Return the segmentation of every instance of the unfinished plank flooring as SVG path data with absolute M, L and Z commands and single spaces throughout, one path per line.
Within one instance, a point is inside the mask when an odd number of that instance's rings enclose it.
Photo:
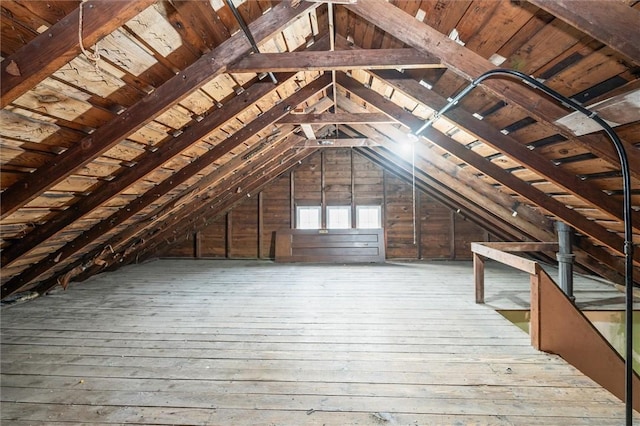
M 469 262 L 417 263 L 392 263 L 372 265 L 297 265 L 250 261 L 160 260 L 97 276 L 64 292 L 2 309 L 2 400 L 1 413 L 2 425 L 109 424 L 260 425 L 372 425 L 495 424 L 499 425 L 572 424 L 615 425 L 623 423 L 624 404 L 561 359 L 532 349 L 527 335 L 489 307 L 474 304 L 472 270 Z

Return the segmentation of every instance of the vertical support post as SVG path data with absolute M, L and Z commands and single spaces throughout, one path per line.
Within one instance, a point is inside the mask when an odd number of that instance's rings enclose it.
M 351 173 L 350 171 L 351 179 L 351 227 L 355 229 L 357 225 L 356 197 L 355 180 L 355 173 L 353 149 L 352 147 L 349 152 L 350 152 L 350 165 Z
M 541 320 L 540 277 L 538 273 L 535 274 L 530 275 L 530 285 L 531 289 L 530 292 L 531 296 L 530 315 L 530 331 L 531 345 L 538 350 L 542 350 Z
M 557 220 L 556 227 L 558 237 L 559 251 L 556 255 L 559 269 L 558 276 L 558 280 L 560 287 L 573 303 L 575 302 L 575 298 L 573 294 L 573 260 L 575 256 L 572 252 L 572 230 L 570 226 L 563 222 Z
M 290 228 L 294 230 L 297 226 L 296 210 L 295 203 L 295 182 L 294 171 L 291 171 L 290 174 Z
M 264 203 L 263 196 L 263 192 L 261 191 L 258 195 L 258 204 L 257 208 L 258 212 L 257 234 L 257 255 L 258 259 L 263 258 L 264 232 L 264 227 L 263 204 Z
M 455 260 L 456 256 L 456 228 L 455 224 L 456 216 L 456 212 L 451 209 L 450 216 L 450 221 L 451 219 L 449 231 L 450 237 L 450 256 L 449 256 L 451 260 Z
M 232 223 L 232 213 L 231 211 L 226 214 L 225 240 L 225 258 L 230 258 L 231 256 L 231 249 L 232 229 L 231 231 Z
M 195 258 L 201 258 L 202 256 L 201 251 L 201 245 L 202 233 L 201 231 L 197 231 L 194 235 L 194 252 Z
M 383 167 L 382 172 L 382 188 L 383 196 L 381 210 L 381 224 L 385 231 L 386 236 L 386 221 L 387 213 L 386 215 L 387 199 L 387 174 L 385 169 Z
M 321 150 L 320 154 L 321 166 L 321 228 L 326 230 L 327 226 L 327 212 L 326 193 L 325 189 L 326 184 L 325 179 L 325 151 Z
M 484 304 L 484 260 L 481 256 L 476 253 L 473 254 L 474 279 L 475 285 L 475 295 L 477 304 Z
M 421 198 L 421 192 L 417 191 L 415 195 L 415 204 L 414 217 L 416 218 L 415 223 L 415 227 L 417 251 L 417 259 L 422 261 L 423 257 L 422 236 L 422 221 L 420 220 L 422 203 Z

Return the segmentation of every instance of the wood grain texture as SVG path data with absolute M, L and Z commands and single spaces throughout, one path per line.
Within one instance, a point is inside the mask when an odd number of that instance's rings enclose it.
M 296 229 L 284 229 L 276 232 L 276 262 L 288 263 L 293 262 L 328 263 L 376 263 L 385 261 L 385 244 L 384 231 L 380 229 L 330 229 L 318 230 Z
M 471 81 L 486 72 L 495 69 L 494 65 L 474 52 L 467 49 L 434 29 L 418 21 L 414 20 L 400 9 L 392 4 L 381 0 L 370 0 L 365 7 L 362 3 L 346 5 L 345 7 L 362 17 L 368 20 L 409 45 L 426 53 L 440 58 L 443 62 L 466 80 Z M 554 125 L 554 121 L 566 114 L 566 109 L 556 103 L 531 93 L 529 89 L 511 81 L 506 81 L 495 79 L 481 83 L 499 97 L 512 104 L 517 105 L 538 121 L 544 122 L 556 127 L 559 133 L 574 140 L 574 136 L 570 131 Z M 578 141 L 584 144 L 594 153 L 601 157 L 614 166 L 618 166 L 619 162 L 618 156 L 612 146 L 607 144 L 600 144 L 593 138 L 583 138 Z M 640 155 L 629 145 L 629 155 L 631 164 L 640 164 Z
M 2 422 L 39 426 L 56 422 L 176 424 L 243 424 L 259 422 L 296 425 L 335 424 L 379 424 L 384 418 L 400 424 L 574 424 L 615 425 L 623 418 L 623 404 L 557 356 L 535 351 L 527 335 L 493 310 L 474 304 L 470 262 L 400 263 L 360 266 L 307 266 L 252 261 L 162 260 L 103 275 L 81 286 L 2 311 Z M 526 277 L 488 265 L 486 277 L 527 287 Z
M 344 50 L 336 51 L 265 53 L 254 54 L 247 56 L 228 66 L 229 72 L 287 72 L 303 70 L 309 71 L 340 70 L 344 71 L 362 68 L 367 69 L 376 69 L 403 68 L 407 69 L 420 68 L 440 68 L 444 66 L 438 60 L 414 49 L 371 49 L 361 50 L 357 52 Z
M 20 183 L 9 188 L 2 194 L 2 218 L 14 211 L 70 174 L 76 169 L 97 157 L 127 136 L 140 128 L 154 117 L 164 112 L 175 103 L 182 99 L 199 87 L 225 71 L 228 63 L 249 51 L 250 46 L 243 34 L 236 34 L 209 53 L 205 55 L 144 98 L 113 119 L 51 162 L 25 177 Z M 290 20 L 316 6 L 305 2 L 303 7 L 292 8 L 289 3 L 282 3 L 251 25 L 252 32 L 258 42 L 271 36 L 285 26 Z
M 123 222 L 152 203 L 166 193 L 185 181 L 216 160 L 286 114 L 286 109 L 275 106 L 262 116 L 242 129 L 232 137 L 217 145 L 207 153 L 166 179 L 160 184 L 132 202 L 125 208 L 117 211 L 107 218 L 100 222 L 68 244 L 43 260 L 2 285 L 2 292 L 3 298 L 16 291 L 56 265 L 61 259 L 65 259 L 98 238 L 114 226 Z M 294 105 L 301 103 L 317 92 L 325 88 L 330 81 L 327 75 L 319 78 L 285 100 Z
M 199 122 L 194 121 L 179 137 L 169 137 L 159 144 L 157 150 L 146 154 L 137 162 L 135 166 L 124 170 L 113 181 L 104 183 L 99 190 L 83 198 L 82 202 L 41 226 L 37 227 L 37 232 L 32 232 L 13 245 L 2 251 L 2 265 L 8 265 L 63 229 L 101 205 L 177 155 L 183 150 L 205 137 L 215 129 L 232 119 L 247 107 L 278 87 L 266 82 L 253 85 L 250 91 L 246 91 L 230 100 L 220 109 L 216 108 L 208 114 Z M 293 76 L 290 74 L 281 76 L 280 85 L 288 82 Z
M 0 107 L 4 107 L 23 94 L 65 64 L 78 55 L 81 51 L 78 38 L 79 13 L 72 12 L 33 40 L 0 63 L 0 77 L 2 81 L 0 101 Z M 91 46 L 126 22 L 147 7 L 155 2 L 155 0 L 118 1 L 100 0 L 93 0 L 83 5 L 83 42 L 85 46 Z M 12 63 L 18 70 L 18 75 L 7 71 Z
M 637 64 L 640 64 L 640 47 L 637 42 L 640 38 L 640 11 L 629 6 L 622 2 L 610 1 L 598 4 L 590 1 L 578 0 L 567 1 L 531 0 L 530 2 L 547 11 L 578 29 L 611 47 Z

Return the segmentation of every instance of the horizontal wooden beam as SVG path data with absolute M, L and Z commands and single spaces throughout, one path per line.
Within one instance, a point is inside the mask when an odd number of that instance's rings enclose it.
M 620 1 L 595 2 L 591 0 L 528 0 L 533 4 L 541 8 L 615 50 L 640 65 L 640 10 Z
M 490 61 L 451 39 L 437 30 L 411 16 L 395 5 L 384 0 L 366 0 L 368 1 L 344 6 L 348 9 L 403 42 L 427 54 L 438 57 L 453 71 L 471 81 L 486 72 L 497 68 Z M 619 157 L 612 144 L 602 142 L 600 138 L 589 135 L 577 139 L 571 131 L 554 123 L 557 119 L 567 114 L 567 109 L 551 99 L 541 96 L 529 87 L 511 79 L 496 79 L 483 80 L 481 86 L 509 104 L 520 108 L 535 120 L 549 125 L 566 138 L 576 141 L 615 167 L 619 167 Z M 640 152 L 631 143 L 623 141 L 627 148 L 627 153 L 631 166 L 631 172 L 634 177 L 640 177 Z
M 295 74 L 278 75 L 279 85 L 274 85 L 270 81 L 257 82 L 248 90 L 228 101 L 220 108 L 214 107 L 199 123 L 195 120 L 187 126 L 183 134 L 175 138 L 170 136 L 157 146 L 158 151 L 146 153 L 137 163 L 134 167 L 127 168 L 118 174 L 116 179 L 102 184 L 98 190 L 83 198 L 79 204 L 60 213 L 44 224 L 37 226 L 25 236 L 8 247 L 2 250 L 0 258 L 2 265 L 6 267 L 57 233 L 92 211 L 113 197 L 119 194 L 138 180 L 159 167 L 199 140 L 243 111 L 249 106 L 291 79 Z
M 205 179 L 212 181 L 225 176 L 235 164 L 238 173 L 233 174 L 231 178 L 193 198 L 181 208 L 176 209 L 170 206 L 167 214 L 152 221 L 144 220 L 133 225 L 125 230 L 126 238 L 120 233 L 104 244 L 112 247 L 115 252 L 102 259 L 108 263 L 104 265 L 93 265 L 78 275 L 72 278 L 73 281 L 83 281 L 92 275 L 109 268 L 115 269 L 119 266 L 125 264 L 132 259 L 136 259 L 141 249 L 147 249 L 161 243 L 167 238 L 174 237 L 182 232 L 183 227 L 188 227 L 197 219 L 214 220 L 218 214 L 212 209 L 224 198 L 225 191 L 231 191 L 231 196 L 238 200 L 246 198 L 247 191 L 254 194 L 254 188 L 245 183 L 247 178 L 251 176 L 250 170 L 258 174 L 265 163 L 276 161 L 280 167 L 280 156 L 261 156 L 256 160 L 245 163 L 241 166 L 236 157 L 225 165 L 208 175 Z M 40 294 L 44 293 L 57 284 L 57 276 L 60 276 L 82 264 L 82 260 L 77 260 L 66 266 L 62 271 L 38 284 L 35 289 Z M 294 136 L 283 138 L 275 149 L 285 150 L 295 144 L 300 137 Z M 102 246 L 86 257 L 93 258 L 101 253 Z M 263 185 L 271 182 L 271 176 L 265 179 L 258 179 Z M 239 193 L 228 188 L 236 189 L 239 185 L 246 190 Z M 198 191 L 198 183 L 185 191 Z
M 173 77 L 149 95 L 139 101 L 58 156 L 48 163 L 29 174 L 20 181 L 5 190 L 0 201 L 0 217 L 5 217 L 67 177 L 80 167 L 96 158 L 163 112 L 201 86 L 227 70 L 227 63 L 250 51 L 251 47 L 243 34 L 237 33 Z M 257 42 L 270 37 L 286 26 L 291 20 L 317 6 L 317 4 L 303 3 L 293 8 L 289 2 L 282 2 L 252 23 L 250 27 Z
M 0 63 L 0 80 L 2 81 L 0 93 L 0 108 L 3 108 L 39 83 L 62 66 L 71 60 L 81 52 L 78 35 L 79 19 L 79 9 L 77 9 L 40 34 L 33 40 L 19 49 Z M 82 28 L 83 44 L 88 47 L 93 45 L 102 38 L 114 31 L 143 10 L 155 2 L 156 0 L 115 1 L 111 0 L 92 0 L 83 4 L 83 23 Z
M 312 52 L 308 51 L 275 53 L 258 53 L 247 56 L 228 66 L 230 72 L 254 73 L 269 72 L 281 72 L 338 70 L 345 71 L 357 69 L 405 69 L 428 68 L 440 68 L 444 67 L 438 59 L 412 48 L 401 48 L 399 49 L 364 49 L 357 52 L 346 50 Z
M 495 260 L 519 270 L 533 275 L 537 273 L 540 267 L 537 262 L 490 247 L 483 244 L 473 242 L 475 243 L 471 243 L 471 249 L 473 253 Z
M 512 137 L 504 134 L 486 121 L 476 119 L 473 115 L 461 107 L 447 111 L 445 116 L 463 130 L 477 137 L 484 143 L 509 157 L 524 167 L 533 171 L 563 188 L 579 199 L 595 206 L 612 217 L 622 221 L 622 213 L 619 202 L 612 197 L 608 196 L 596 187 L 587 182 L 583 181 L 574 174 L 556 166 L 550 161 L 535 150 L 530 150 Z M 448 101 L 433 91 L 424 87 L 414 80 L 400 73 L 389 70 L 387 71 L 378 71 L 371 73 L 390 86 L 416 101 L 429 105 L 436 109 L 442 108 Z M 635 229 L 640 230 L 640 213 L 632 212 Z
M 576 211 L 567 207 L 563 204 L 508 172 L 449 137 L 431 127 L 425 130 L 422 136 L 486 175 L 490 176 L 502 185 L 512 190 L 536 205 L 573 226 L 578 230 L 603 244 L 618 254 L 623 254 L 623 241 L 621 237 L 590 220 Z M 379 109 L 385 108 L 387 113 L 392 113 L 393 108 L 401 110 L 396 104 L 389 105 L 382 96 L 375 92 L 356 85 L 353 89 L 358 92 L 358 96 L 362 98 L 370 104 Z M 352 86 L 349 81 L 339 74 L 337 83 Z M 634 262 L 640 265 L 640 257 L 636 251 L 634 255 Z M 388 125 L 379 125 L 376 127 L 384 133 L 383 127 Z M 390 125 L 389 131 L 398 131 Z M 439 158 L 434 156 L 434 160 L 440 162 Z M 482 185 L 479 180 L 475 186 Z M 453 173 L 458 177 L 461 175 Z
M 245 200 L 247 193 L 255 194 L 263 189 L 276 178 L 294 167 L 314 152 L 307 150 L 294 151 L 290 154 L 283 157 L 267 159 L 263 167 L 268 168 L 264 172 L 251 174 L 243 174 L 239 179 L 234 179 L 232 187 L 241 187 L 245 189 L 240 193 L 227 190 L 217 190 L 211 195 L 208 202 L 186 207 L 191 212 L 188 217 L 177 215 L 164 223 L 159 230 L 150 235 L 143 236 L 144 242 L 137 253 L 133 252 L 127 255 L 122 261 L 126 264 L 135 258 L 135 255 L 140 254 L 144 256 L 145 252 L 149 253 L 152 249 L 161 244 L 166 244 L 169 238 L 176 238 L 176 235 L 185 234 L 207 225 L 212 221 L 229 211 L 238 204 Z
M 309 124 L 313 125 L 336 124 L 359 124 L 382 123 L 394 123 L 398 122 L 387 115 L 383 113 L 367 113 L 357 114 L 341 112 L 335 113 L 323 113 L 301 114 L 296 114 L 292 113 L 282 118 L 277 124 Z
M 502 221 L 485 210 L 486 206 L 479 206 L 457 193 L 420 170 L 414 171 L 409 162 L 402 162 L 398 156 L 389 151 L 385 151 L 369 149 L 358 149 L 356 152 L 409 184 L 413 184 L 414 176 L 417 188 L 435 199 L 453 211 L 459 212 L 465 219 L 474 223 L 479 227 L 488 231 L 499 238 L 516 240 L 528 238 L 513 224 Z
M 550 251 L 558 252 L 559 248 L 558 243 L 554 242 L 484 242 L 483 245 L 494 249 L 509 252 L 527 252 Z
M 280 105 L 276 105 L 229 138 L 222 142 L 194 161 L 181 169 L 147 192 L 80 235 L 75 239 L 49 255 L 44 259 L 28 268 L 2 285 L 0 297 L 4 298 L 18 290 L 55 266 L 61 261 L 68 258 L 113 228 L 154 202 L 162 196 L 223 156 L 266 127 L 272 124 L 287 113 Z M 294 107 L 326 88 L 332 82 L 328 75 L 323 75 L 287 98 L 283 101 Z
M 142 237 L 147 239 L 152 235 L 167 227 L 167 222 L 172 215 L 180 214 L 175 211 L 183 207 L 193 215 L 205 200 L 211 198 L 213 191 L 220 191 L 219 188 L 233 186 L 238 178 L 243 178 L 252 173 L 261 173 L 259 168 L 265 161 L 277 161 L 279 165 L 281 160 L 285 159 L 280 155 L 304 139 L 300 136 L 292 135 L 294 127 L 290 125 L 278 127 L 278 132 L 269 144 L 260 144 L 250 151 L 251 155 L 236 156 L 209 174 L 201 178 L 194 184 L 183 190 L 177 196 L 150 212 L 146 216 L 117 234 L 108 241 L 104 245 L 83 256 L 83 258 L 94 259 L 101 254 L 103 246 L 110 246 L 116 253 L 109 262 L 117 260 L 118 252 L 123 250 L 130 251 L 130 247 L 137 246 Z M 107 266 L 94 265 L 77 276 L 80 281 L 102 270 Z M 82 264 L 82 260 L 75 260 L 67 265 L 55 275 L 62 275 Z M 318 111 L 323 111 L 333 106 L 333 102 L 323 102 L 323 98 L 312 106 Z M 37 287 L 47 289 L 56 284 L 55 280 L 47 279 Z M 188 206 L 181 202 L 185 199 L 191 200 Z M 249 190 L 245 184 L 238 184 L 243 188 Z
M 306 140 L 296 145 L 297 147 L 308 148 L 338 148 L 355 147 L 378 146 L 380 143 L 367 138 L 341 138 L 339 139 L 328 139 Z
M 586 107 L 596 113 L 612 127 L 615 127 L 634 122 L 638 120 L 640 116 L 640 87 L 628 92 L 614 96 L 606 100 Z M 556 123 L 569 129 L 578 136 L 600 131 L 603 130 L 598 123 L 581 113 L 576 111 L 568 115 L 557 120 Z M 638 83 L 637 79 L 634 83 Z

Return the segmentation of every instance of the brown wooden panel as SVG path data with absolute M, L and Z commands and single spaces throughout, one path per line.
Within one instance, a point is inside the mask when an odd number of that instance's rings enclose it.
M 322 188 L 321 185 L 321 153 L 319 152 L 314 154 L 304 163 L 297 168 L 294 173 L 294 178 L 295 186 L 294 190 L 295 198 L 294 203 L 302 205 L 320 205 Z
M 455 227 L 455 233 L 454 235 L 455 243 L 454 247 L 455 251 L 455 259 L 472 259 L 471 242 L 478 241 L 483 241 L 485 238 L 485 234 L 483 230 L 473 223 L 467 220 L 462 215 L 454 215 Z
M 385 189 L 386 199 L 384 216 L 385 220 L 384 226 L 387 233 L 387 253 L 390 258 L 417 258 L 417 244 L 414 243 L 414 232 L 412 210 L 412 187 L 393 175 L 385 177 Z
M 277 230 L 291 228 L 292 222 L 290 204 L 290 175 L 286 174 L 275 181 L 273 184 L 263 191 L 263 199 L 262 214 L 263 218 L 262 239 L 262 257 L 274 259 L 276 251 L 275 243 L 276 241 L 275 235 Z
M 248 258 L 258 258 L 258 220 L 257 197 L 252 197 L 236 207 L 233 211 L 233 218 L 231 228 L 231 241 L 229 241 L 229 257 Z
M 164 258 L 165 257 L 195 257 L 194 246 L 194 242 L 193 235 L 191 235 L 185 239 L 172 244 L 166 252 L 162 254 Z
M 225 257 L 226 229 L 225 217 L 223 216 L 214 221 L 212 224 L 202 230 L 200 245 L 201 245 L 201 257 Z
M 420 219 L 421 235 L 420 241 L 422 253 L 422 257 L 426 259 L 447 259 L 451 257 L 451 239 L 452 235 L 451 210 L 425 194 L 421 194 L 421 204 L 419 220 Z
M 385 254 L 384 231 L 380 229 L 354 229 L 332 230 L 310 230 L 289 229 L 278 231 L 276 235 L 276 262 L 310 262 L 333 263 L 385 262 Z

